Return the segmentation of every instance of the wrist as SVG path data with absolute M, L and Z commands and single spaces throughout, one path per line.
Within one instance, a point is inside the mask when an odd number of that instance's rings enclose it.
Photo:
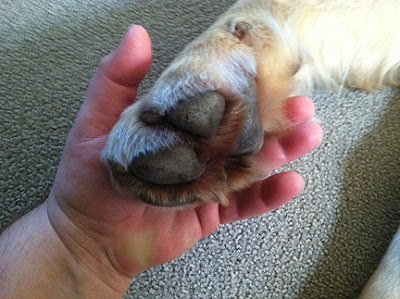
M 87 249 L 83 247 L 79 249 L 75 248 L 83 244 L 73 244 L 73 240 L 66 246 L 52 225 L 47 213 L 49 201 L 48 201 L 20 219 L 15 223 L 0 236 L 0 298 L 121 298 L 129 283 L 129 279 L 125 277 L 118 277 L 118 275 L 101 263 L 94 263 L 90 252 L 82 253 Z M 77 232 L 73 232 L 72 236 L 64 236 L 65 240 L 74 239 Z M 66 221 L 60 224 L 65 225 L 71 230 L 71 225 Z
M 111 241 L 104 237 L 103 232 L 89 231 L 85 225 L 76 221 L 71 220 L 59 205 L 54 197 L 50 195 L 45 204 L 47 217 L 50 225 L 59 242 L 67 253 L 70 258 L 71 269 L 78 285 L 86 281 L 86 285 L 80 285 L 82 290 L 92 290 L 91 294 L 99 294 L 96 296 L 94 295 L 82 298 L 118 298 L 122 297 L 134 275 L 127 273 L 123 273 L 118 267 L 117 261 L 113 258 L 113 254 Z M 107 291 L 109 295 L 105 296 Z

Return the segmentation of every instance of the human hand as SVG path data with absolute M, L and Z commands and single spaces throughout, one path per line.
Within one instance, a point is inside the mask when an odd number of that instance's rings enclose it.
M 134 26 L 129 29 L 118 49 L 103 59 L 91 83 L 85 100 L 69 135 L 51 193 L 46 203 L 47 211 L 51 224 L 64 244 L 80 264 L 87 268 L 103 281 L 115 289 L 125 289 L 133 276 L 153 266 L 175 259 L 193 246 L 200 240 L 218 228 L 221 224 L 259 215 L 277 208 L 296 196 L 303 188 L 304 182 L 300 175 L 294 172 L 288 172 L 277 174 L 254 184 L 250 188 L 230 195 L 230 206 L 224 207 L 217 204 L 204 204 L 198 207 L 189 209 L 169 209 L 150 206 L 133 197 L 120 194 L 113 188 L 108 171 L 101 159 L 101 152 L 107 141 L 109 133 L 119 118 L 122 111 L 134 101 L 140 83 L 147 72 L 151 63 L 151 41 L 145 30 L 139 26 Z M 293 128 L 286 136 L 267 139 L 257 158 L 264 172 L 267 173 L 305 154 L 319 145 L 322 139 L 322 130 L 318 124 L 310 121 L 314 113 L 313 103 L 306 97 L 296 97 L 287 101 L 286 110 L 288 117 L 293 123 Z

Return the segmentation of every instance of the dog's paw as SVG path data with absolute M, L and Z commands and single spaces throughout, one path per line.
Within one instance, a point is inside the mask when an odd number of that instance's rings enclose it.
M 103 157 L 110 169 L 115 186 L 120 190 L 131 194 L 150 204 L 164 206 L 174 206 L 207 202 L 216 202 L 226 205 L 228 193 L 247 186 L 260 176 L 255 170 L 253 158 L 263 145 L 265 118 L 275 119 L 281 109 L 273 109 L 275 115 L 267 115 L 261 112 L 266 107 L 259 107 L 257 100 L 258 92 L 257 56 L 250 44 L 252 27 L 248 23 L 227 21 L 221 23 L 199 38 L 184 51 L 161 76 L 147 95 L 126 110 L 110 135 Z
M 111 171 L 113 180 L 118 189 L 136 196 L 150 204 L 164 206 L 175 206 L 193 203 L 208 202 L 218 202 L 227 205 L 227 193 L 246 184 L 252 175 L 251 158 L 262 146 L 264 137 L 256 99 L 256 87 L 254 81 L 249 78 L 248 85 L 240 92 L 224 89 L 199 88 L 184 92 L 176 91 L 168 96 L 168 100 L 165 104 L 166 92 L 173 87 L 166 82 L 158 82 L 152 92 L 126 110 L 112 132 L 103 156 Z M 158 89 L 164 91 L 159 94 Z

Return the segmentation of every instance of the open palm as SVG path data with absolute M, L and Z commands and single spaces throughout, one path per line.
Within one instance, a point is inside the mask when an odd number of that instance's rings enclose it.
M 149 206 L 135 198 L 120 194 L 112 186 L 109 174 L 101 159 L 101 152 L 107 141 L 108 135 L 124 109 L 133 102 L 136 96 L 139 84 L 147 72 L 151 63 L 151 43 L 146 31 L 141 26 L 131 26 L 118 49 L 103 59 L 92 81 L 85 101 L 70 132 L 52 191 L 47 203 L 49 217 L 53 226 L 62 240 L 78 259 L 80 254 L 85 255 L 85 262 L 90 269 L 102 269 L 121 277 L 128 279 L 152 266 L 174 259 L 196 244 L 199 240 L 217 229 L 221 224 L 262 214 L 282 205 L 297 195 L 305 184 L 300 175 L 294 172 L 288 172 L 275 175 L 254 184 L 249 189 L 230 195 L 230 206 L 224 207 L 217 204 L 205 204 L 193 209 L 171 209 Z M 297 158 L 318 146 L 322 138 L 322 131 L 319 125 L 310 121 L 314 113 L 312 101 L 304 97 L 297 97 L 288 100 L 286 107 L 287 114 L 294 124 L 293 130 L 283 137 L 272 137 L 266 141 L 258 156 L 260 167 L 267 173 L 280 166 Z M 77 248 L 84 248 L 84 254 Z M 98 263 L 102 265 L 89 265 Z

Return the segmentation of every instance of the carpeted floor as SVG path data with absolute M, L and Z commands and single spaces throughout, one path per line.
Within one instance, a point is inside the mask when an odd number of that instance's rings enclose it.
M 284 168 L 299 171 L 307 180 L 307 187 L 295 200 L 276 211 L 260 217 L 224 226 L 176 261 L 151 269 L 134 279 L 125 298 L 355 298 L 376 266 L 400 221 L 400 103 L 398 90 L 388 90 L 372 95 L 358 91 L 346 91 L 339 93 L 317 92 L 314 96 L 317 108 L 317 117 L 322 123 L 326 135 L 322 145 L 310 154 Z M 154 48 L 154 62 L 150 73 L 143 84 L 142 93 L 183 46 L 209 25 L 233 0 L 214 1 L 210 0 L 122 0 L 118 1 L 92 0 L 1 0 L 0 5 L 0 185 L 0 228 L 4 229 L 16 219 L 43 201 L 49 192 L 66 136 L 84 96 L 86 88 L 99 60 L 116 46 L 129 24 L 138 23 L 146 27 L 152 37 Z

